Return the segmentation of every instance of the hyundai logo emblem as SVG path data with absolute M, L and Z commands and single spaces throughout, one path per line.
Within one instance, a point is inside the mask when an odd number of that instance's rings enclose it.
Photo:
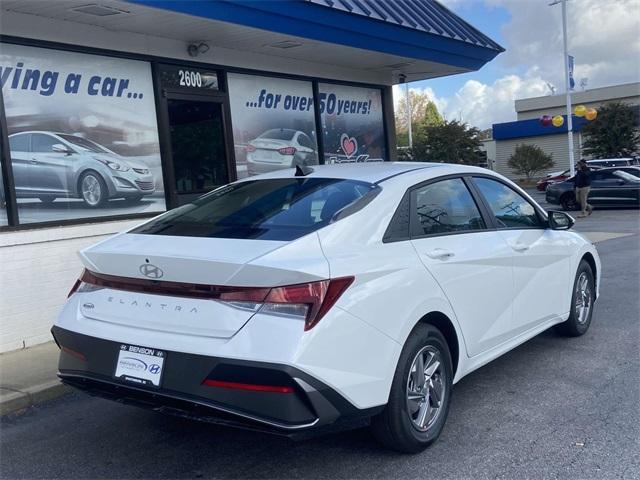
M 155 265 L 148 263 L 144 263 L 139 268 L 140 272 L 147 277 L 153 279 L 158 279 L 163 277 L 164 273 L 162 269 Z
M 149 369 L 150 373 L 154 374 L 158 374 L 160 372 L 160 368 L 162 368 L 157 364 L 153 364 L 149 366 Z

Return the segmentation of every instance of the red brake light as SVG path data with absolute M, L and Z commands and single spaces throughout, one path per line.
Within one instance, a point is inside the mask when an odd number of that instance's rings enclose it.
M 296 152 L 296 148 L 294 147 L 284 147 L 277 150 L 281 155 L 294 155 Z
M 246 152 L 252 152 L 256 151 L 257 148 L 253 145 L 249 144 L 247 144 L 245 148 Z
M 230 302 L 246 302 L 254 304 L 262 304 L 262 308 L 275 307 L 279 314 L 292 314 L 305 317 L 305 331 L 309 330 L 315 326 L 332 307 L 344 292 L 354 281 L 353 276 L 280 287 L 245 287 L 223 286 L 165 281 L 157 281 L 100 274 L 85 270 L 70 292 L 69 297 L 76 291 L 81 283 L 114 289 L 136 292 L 215 300 Z
M 72 296 L 78 289 L 81 283 L 81 279 L 79 279 L 77 279 L 68 294 L 68 298 Z M 81 278 L 84 276 L 84 271 L 83 274 L 82 273 Z
M 305 331 L 309 330 L 315 326 L 337 301 L 354 280 L 354 277 L 343 277 L 335 279 L 282 287 L 273 288 L 265 300 L 265 303 L 279 304 L 302 304 L 308 306 L 305 322 Z

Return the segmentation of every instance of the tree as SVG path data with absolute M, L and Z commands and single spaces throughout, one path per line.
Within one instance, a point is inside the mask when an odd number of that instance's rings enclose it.
M 632 107 L 620 102 L 612 102 L 599 108 L 596 120 L 590 122 L 581 130 L 585 140 L 583 144 L 583 154 L 596 158 L 611 158 L 632 156 L 640 150 L 640 134 L 637 128 L 636 113 Z
M 434 102 L 430 100 L 427 94 L 414 90 L 409 90 L 409 96 L 411 109 L 412 125 L 412 131 L 415 137 L 417 126 L 424 122 L 431 125 L 441 124 L 443 120 Z M 395 112 L 396 136 L 398 145 L 408 145 L 408 122 L 406 97 L 403 92 L 401 97 L 398 102 Z
M 525 175 L 528 181 L 537 173 L 551 168 L 555 165 L 551 154 L 546 154 L 541 148 L 536 145 L 531 145 L 521 144 L 516 146 L 515 152 L 511 156 L 508 161 L 508 166 L 518 174 Z
M 479 162 L 481 154 L 479 136 L 480 132 L 477 128 L 455 121 L 445 121 L 438 125 L 430 125 L 425 121 L 417 126 L 417 134 L 414 143 L 414 156 L 416 160 L 423 161 L 453 163 L 475 165 Z

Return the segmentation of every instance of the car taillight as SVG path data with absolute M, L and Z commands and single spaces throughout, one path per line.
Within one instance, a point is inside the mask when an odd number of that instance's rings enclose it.
M 257 148 L 253 145 L 249 144 L 245 147 L 246 152 L 252 152 L 256 151 Z
M 81 284 L 82 283 L 80 279 L 78 279 L 74 284 L 68 294 L 68 298 L 72 296 L 77 291 Z
M 294 147 L 284 147 L 277 150 L 281 155 L 294 155 L 296 152 L 296 148 Z
M 259 311 L 273 314 L 301 318 L 305 323 L 305 331 L 310 330 L 323 318 L 354 280 L 353 276 L 293 285 L 276 287 L 243 287 L 223 286 L 164 281 L 155 281 L 115 276 L 95 273 L 85 270 L 68 296 L 78 291 L 90 291 L 101 288 L 108 288 L 135 292 L 214 300 L 226 303 L 236 308 L 244 308 L 255 312 Z

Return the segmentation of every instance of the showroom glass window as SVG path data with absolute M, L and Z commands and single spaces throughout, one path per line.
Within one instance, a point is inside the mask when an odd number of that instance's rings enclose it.
M 542 223 L 534 207 L 526 199 L 509 187 L 498 181 L 486 178 L 477 177 L 473 180 L 488 202 L 491 209 L 498 223 L 498 228 L 543 228 Z
M 470 193 L 462 179 L 456 178 L 448 180 L 443 180 L 413 190 L 413 209 L 412 230 L 414 236 L 438 235 L 456 233 L 461 233 L 485 229 L 485 224 L 478 208 Z
M 318 155 L 312 83 L 305 81 L 230 73 L 228 77 L 228 83 L 237 173 L 239 179 L 252 175 L 300 165 L 318 165 Z
M 8 226 L 8 219 L 6 207 L 6 199 L 4 187 L 4 179 L 3 175 L 2 168 L 0 168 L 0 226 Z
M 155 106 L 150 63 L 72 52 L 2 43 L 0 66 L 4 81 L 2 90 L 9 138 L 10 162 L 15 188 L 19 223 L 24 224 L 165 211 L 165 206 Z
M 387 155 L 385 144 L 381 91 L 377 89 L 365 88 L 333 84 L 319 83 L 319 106 L 321 114 L 325 163 L 346 163 L 376 161 L 382 161 L 386 159 Z

